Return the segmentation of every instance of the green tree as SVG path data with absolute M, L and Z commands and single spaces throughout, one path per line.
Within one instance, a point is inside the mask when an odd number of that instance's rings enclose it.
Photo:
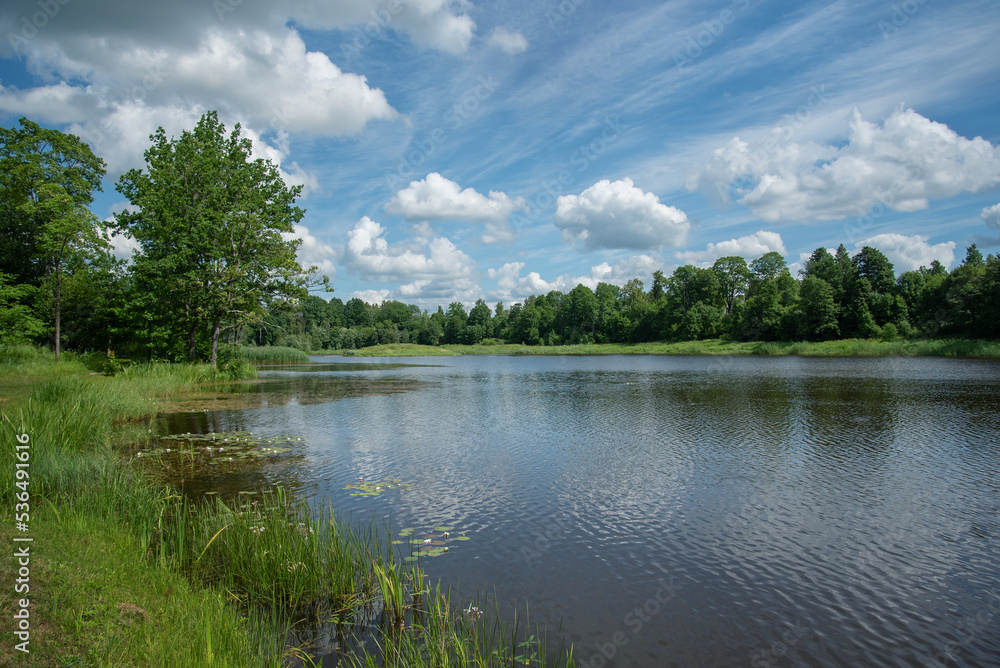
M 856 277 L 867 279 L 876 294 L 886 294 L 893 293 L 896 281 L 893 266 L 883 253 L 874 248 L 865 246 L 852 258 Z
M 264 318 L 269 302 L 296 299 L 306 296 L 304 274 L 294 255 L 299 241 L 284 238 L 305 213 L 294 204 L 301 186 L 286 187 L 275 165 L 263 159 L 251 159 L 252 145 L 237 124 L 229 135 L 213 110 L 202 117 L 193 131 L 184 131 L 179 139 L 169 139 L 161 126 L 151 137 L 152 145 L 145 153 L 146 171 L 131 169 L 120 178 L 116 187 L 134 207 L 116 217 L 118 226 L 138 241 L 142 251 L 134 258 L 136 270 L 176 319 L 187 332 L 189 359 L 195 359 L 199 333 L 207 332 L 210 339 L 210 362 L 216 364 L 220 331 Z
M 805 338 L 813 340 L 826 340 L 838 338 L 840 334 L 838 321 L 839 309 L 833 298 L 833 289 L 825 280 L 816 276 L 809 275 L 802 279 L 800 290 L 800 301 L 798 306 L 801 317 L 801 333 Z
M 730 314 L 736 300 L 745 296 L 749 286 L 750 270 L 745 259 L 740 256 L 726 256 L 718 259 L 713 265 L 712 270 L 716 276 L 719 287 L 719 291 L 725 306 L 725 313 Z
M 55 358 L 60 358 L 62 337 L 61 326 L 62 283 L 67 265 L 84 262 L 102 248 L 110 246 L 98 234 L 96 228 L 97 220 L 86 207 L 73 199 L 60 184 L 48 182 L 36 187 L 36 199 L 29 199 L 19 207 L 33 220 L 39 221 L 40 227 L 37 234 L 36 249 L 39 255 L 44 261 L 47 273 L 51 277 L 53 294 Z
M 479 344 L 483 339 L 492 337 L 493 333 L 493 326 L 491 310 L 484 300 L 478 299 L 469 313 L 466 324 L 468 342 L 471 344 Z
M 35 289 L 27 284 L 11 285 L 12 276 L 0 272 L 0 345 L 11 345 L 29 342 L 43 334 L 45 330 L 45 324 L 33 315 L 31 308 L 22 302 L 29 293 Z
M 105 173 L 105 163 L 92 152 L 89 146 L 73 135 L 42 127 L 22 117 L 17 128 L 0 128 L 0 270 L 11 275 L 15 283 L 39 286 L 47 273 L 43 255 L 39 250 L 40 234 L 45 229 L 44 210 L 31 205 L 39 203 L 41 193 L 57 185 L 76 206 L 87 207 L 93 202 L 93 191 L 101 191 L 101 181 Z
M 449 306 L 448 310 L 445 314 L 444 337 L 445 343 L 452 344 L 466 344 L 467 326 L 468 316 L 461 302 L 451 302 Z

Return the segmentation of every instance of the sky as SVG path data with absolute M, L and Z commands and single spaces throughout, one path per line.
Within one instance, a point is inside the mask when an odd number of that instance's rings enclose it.
M 720 256 L 780 252 L 795 274 L 816 247 L 879 248 L 901 273 L 938 260 L 949 268 L 961 263 L 971 242 L 987 254 L 1000 252 L 1000 9 L 996 0 L 868 2 L 508 0 L 292 0 L 275 5 L 259 0 L 7 0 L 0 9 L 0 125 L 13 128 L 21 117 L 80 136 L 107 162 L 108 174 L 92 209 L 105 220 L 128 204 L 114 187 L 124 170 L 144 167 L 143 155 L 157 126 L 176 138 L 210 109 L 230 128 L 239 122 L 258 155 L 277 164 L 286 183 L 302 185 L 299 259 L 330 276 L 337 298 L 394 299 L 432 310 L 456 302 L 517 303 L 529 295 L 640 278 L 649 287 L 654 270 L 671 273 L 682 264 L 709 266 Z M 134 242 L 115 238 L 116 253 L 125 258 Z

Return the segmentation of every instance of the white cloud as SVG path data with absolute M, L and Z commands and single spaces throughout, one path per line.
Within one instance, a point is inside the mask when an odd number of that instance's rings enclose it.
M 388 299 L 391 293 L 389 289 L 383 289 L 377 290 L 369 289 L 367 290 L 355 291 L 351 293 L 351 298 L 357 298 L 369 304 L 375 305 L 379 305 Z
M 313 266 L 318 267 L 319 273 L 332 277 L 336 272 L 334 261 L 336 250 L 331 246 L 321 241 L 312 234 L 307 226 L 295 224 L 293 233 L 281 233 L 284 240 L 299 239 L 301 243 L 297 250 L 297 259 L 305 270 Z
M 775 222 L 790 220 L 834 220 L 866 213 L 877 202 L 901 212 L 927 209 L 929 200 L 951 197 L 964 192 L 978 192 L 1000 185 L 1000 150 L 982 138 L 966 139 L 942 124 L 933 122 L 909 109 L 898 108 L 879 126 L 864 120 L 856 108 L 851 119 L 849 140 L 843 147 L 786 141 L 782 128 L 774 129 L 763 142 L 753 145 L 737 137 L 715 152 L 710 163 L 687 178 L 688 190 L 700 190 L 708 196 L 726 200 L 734 195 L 764 221 Z
M 391 298 L 407 299 L 422 304 L 474 300 L 479 291 L 475 263 L 472 258 L 458 248 L 448 238 L 436 237 L 423 243 L 413 242 L 390 246 L 384 236 L 386 228 L 364 216 L 348 234 L 348 243 L 341 257 L 342 264 L 365 280 L 404 283 L 396 291 L 390 292 Z
M 686 263 L 699 263 L 703 266 L 710 266 L 718 258 L 730 256 L 741 256 L 750 261 L 769 252 L 778 252 L 784 257 L 788 252 L 779 233 L 761 230 L 753 234 L 716 243 L 708 243 L 705 251 L 683 251 L 675 254 L 678 259 Z
M 1000 203 L 984 208 L 981 213 L 980 216 L 987 226 L 996 231 L 1000 232 Z
M 620 248 L 650 250 L 684 244 L 690 225 L 685 213 L 673 207 L 662 204 L 654 194 L 644 192 L 635 186 L 630 178 L 617 181 L 601 180 L 585 190 L 579 195 L 560 196 L 557 200 L 557 209 L 554 216 L 554 224 L 562 230 L 563 241 L 575 241 L 580 249 Z
M 161 125 L 172 135 L 192 126 L 204 111 L 217 108 L 221 118 L 240 121 L 249 132 L 302 132 L 325 137 L 358 135 L 371 122 L 399 117 L 380 89 L 371 87 L 364 76 L 343 71 L 323 52 L 307 50 L 298 30 L 278 24 L 269 14 L 255 15 L 256 8 L 241 6 L 238 13 L 219 22 L 182 19 L 183 11 L 158 13 L 151 8 L 115 8 L 110 1 L 103 11 L 84 12 L 72 3 L 59 10 L 67 14 L 25 44 L 23 56 L 27 69 L 47 84 L 24 89 L 0 85 L 0 112 L 28 116 L 42 123 L 65 124 L 104 157 L 112 175 L 140 163 L 150 134 Z M 315 179 L 294 165 L 284 168 L 290 181 L 310 186 Z M 208 5 L 189 8 L 189 18 L 202 14 Z M 125 23 L 148 12 L 148 22 Z M 91 14 L 101 14 L 104 20 L 95 23 Z M 67 29 L 75 23 L 77 31 Z
M 385 206 L 386 212 L 400 215 L 409 220 L 450 220 L 487 223 L 487 229 L 483 236 L 484 242 L 511 240 L 513 236 L 507 223 L 508 217 L 516 210 L 528 210 L 524 198 L 512 199 L 503 192 L 490 191 L 488 197 L 471 188 L 461 189 L 459 185 L 434 171 L 420 181 L 412 181 L 407 188 L 400 190 Z
M 111 244 L 113 256 L 117 259 L 130 261 L 133 256 L 141 250 L 139 243 L 134 239 L 121 234 L 114 234 L 109 231 L 105 231 L 104 238 Z
M 929 266 L 935 258 L 942 263 L 945 267 L 949 267 L 954 261 L 956 243 L 951 241 L 933 245 L 928 244 L 928 237 L 920 235 L 911 236 L 893 233 L 876 235 L 855 244 L 855 252 L 866 246 L 875 248 L 882 252 L 893 264 L 897 274 L 911 270 L 915 270 L 922 266 Z
M 488 44 L 498 47 L 506 53 L 512 55 L 524 52 L 528 47 L 528 41 L 520 32 L 511 32 L 502 26 L 494 29 L 491 33 L 488 39 Z
M 490 292 L 490 298 L 508 303 L 523 302 L 529 295 L 543 295 L 554 290 L 565 293 L 581 284 L 594 290 L 600 282 L 622 286 L 629 280 L 638 278 L 647 282 L 654 271 L 665 268 L 663 258 L 649 255 L 635 255 L 624 259 L 612 265 L 606 261 L 591 267 L 589 274 L 578 276 L 563 274 L 550 281 L 544 280 L 538 272 L 532 271 L 522 278 L 520 274 L 526 265 L 523 261 L 507 263 L 496 269 L 490 268 L 487 273 L 487 277 L 497 282 L 497 290 Z

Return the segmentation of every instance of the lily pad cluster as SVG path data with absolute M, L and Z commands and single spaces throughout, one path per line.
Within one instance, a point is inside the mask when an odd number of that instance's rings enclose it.
M 384 492 L 393 489 L 397 489 L 404 491 L 412 488 L 412 484 L 405 483 L 400 479 L 394 479 L 386 478 L 380 481 L 372 482 L 360 478 L 357 482 L 353 482 L 346 485 L 343 489 L 352 491 L 350 496 L 379 496 Z
M 453 527 L 445 526 L 439 526 L 429 530 L 418 530 L 414 528 L 409 528 L 401 530 L 397 539 L 391 542 L 395 545 L 402 545 L 409 544 L 412 548 L 412 554 L 406 557 L 406 561 L 415 561 L 422 556 L 436 557 L 449 552 L 451 543 L 455 541 L 466 541 L 471 539 L 463 532 L 456 532 Z
M 135 455 L 140 458 L 161 457 L 174 453 L 223 462 L 282 454 L 291 450 L 290 445 L 302 439 L 290 436 L 262 437 L 247 431 L 199 434 L 189 433 L 158 437 L 159 447 L 140 451 Z

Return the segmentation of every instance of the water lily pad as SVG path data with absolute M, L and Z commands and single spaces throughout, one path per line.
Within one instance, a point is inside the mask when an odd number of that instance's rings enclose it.
M 411 488 L 412 485 L 402 482 L 397 479 L 392 479 L 386 478 L 380 481 L 372 482 L 361 479 L 356 482 L 349 483 L 343 488 L 346 490 L 353 490 L 350 496 L 379 496 L 386 491 L 393 489 L 398 489 L 401 491 Z
M 434 530 L 442 532 L 447 531 L 451 531 L 452 527 L 445 526 L 441 526 L 439 527 L 435 527 Z

